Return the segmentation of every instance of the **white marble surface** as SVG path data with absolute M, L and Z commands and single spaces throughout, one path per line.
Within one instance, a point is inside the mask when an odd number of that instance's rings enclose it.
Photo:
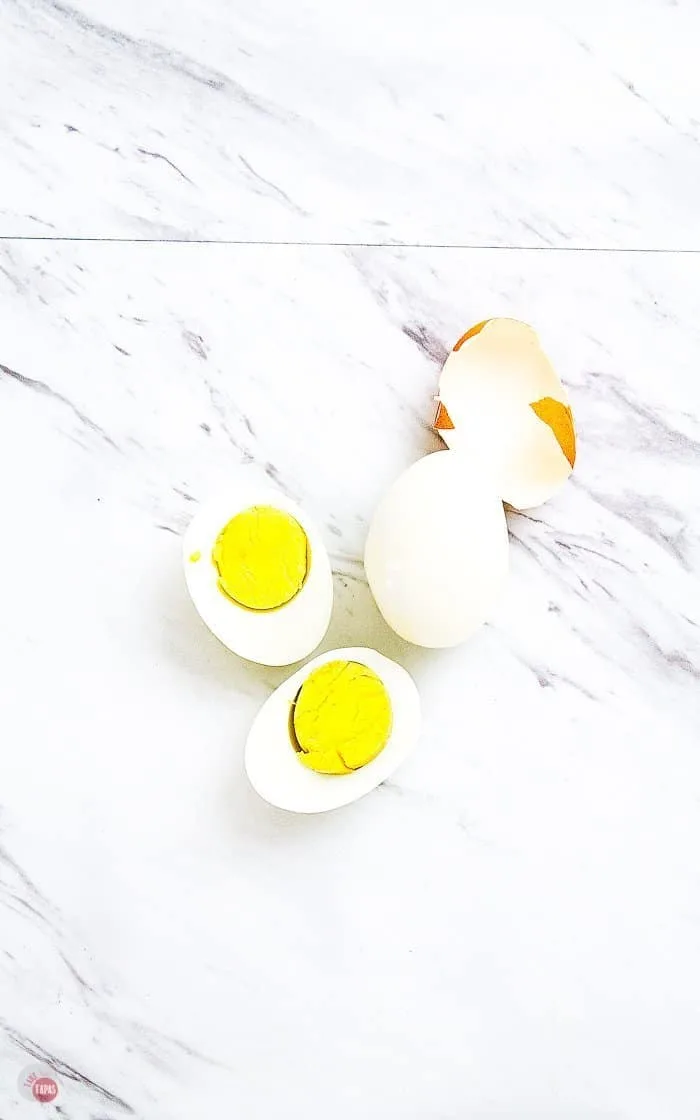
M 698 1114 L 700 717 L 698 256 L 688 255 L 12 242 L 0 246 L 0 467 L 3 484 L 0 652 L 0 1116 L 6 1120 L 44 1114 L 76 1120 L 180 1120 L 218 1116 L 358 1120 L 695 1120 Z M 244 665 L 218 645 L 195 617 L 181 580 L 178 535 L 199 500 L 237 469 L 272 476 L 321 521 L 335 563 L 337 603 L 327 644 L 371 642 L 412 670 L 421 690 L 427 720 L 421 748 L 388 784 L 347 810 L 308 820 L 272 810 L 251 793 L 242 771 L 243 738 L 259 705 L 286 672 Z M 461 650 L 435 653 L 408 648 L 389 634 L 371 603 L 359 560 L 368 517 L 389 479 L 435 443 L 427 425 L 443 347 L 472 322 L 494 313 L 521 316 L 539 328 L 571 391 L 579 426 L 580 458 L 574 479 L 556 500 L 531 516 L 511 516 L 513 577 L 499 616 Z M 39 1054 L 60 1071 L 60 1107 L 25 1103 L 15 1089 L 19 1071 Z M 44 7 L 4 3 L 3 16 L 46 18 Z
M 698 0 L 499 0 L 436 0 L 421 5 L 388 0 L 355 0 L 351 3 L 221 0 L 174 3 L 158 0 L 0 0 L 0 235 L 380 242 L 700 249 L 700 69 L 697 65 L 700 19 Z
M 398 5 L 391 0 L 168 4 L 160 0 L 0 0 L 0 827 L 0 1120 L 51 1116 L 65 1120 L 280 1120 L 697 1120 L 700 1019 L 700 594 L 700 410 L 698 300 L 700 249 L 700 8 L 695 0 L 590 0 Z M 334 562 L 337 605 L 325 646 L 370 643 L 408 667 L 420 687 L 427 722 L 418 754 L 364 801 L 323 818 L 295 818 L 259 802 L 242 774 L 242 746 L 255 711 L 288 671 L 253 668 L 224 651 L 194 615 L 180 575 L 180 534 L 197 503 L 236 470 L 273 479 L 320 520 Z M 557 499 L 532 515 L 511 515 L 513 577 L 498 616 L 460 651 L 413 650 L 389 633 L 373 605 L 360 564 L 367 523 L 379 495 L 404 466 L 438 445 L 428 423 L 444 349 L 472 322 L 503 313 L 536 325 L 570 388 L 580 436 L 576 476 Z M 56 1105 L 31 1104 L 17 1090 L 21 1071 L 44 1060 L 61 1082 Z

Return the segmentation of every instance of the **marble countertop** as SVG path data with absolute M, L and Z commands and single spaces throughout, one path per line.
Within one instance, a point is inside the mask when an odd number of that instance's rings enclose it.
M 455 51 L 466 8 L 445 0 L 394 25 L 388 4 L 356 3 L 333 22 L 315 0 L 290 15 L 279 0 L 255 8 L 211 0 L 174 15 L 157 0 L 111 6 L 104 0 L 0 0 L 0 48 L 8 91 L 0 121 L 0 472 L 3 482 L 0 651 L 0 1118 L 326 1120 L 697 1120 L 700 1017 L 700 735 L 700 510 L 699 253 L 663 250 L 699 249 L 700 125 L 684 73 L 698 6 L 645 1 L 632 41 L 622 33 L 632 5 L 614 1 L 572 15 L 540 0 L 527 18 L 504 4 L 474 16 L 480 36 Z M 268 807 L 250 790 L 241 766 L 245 735 L 261 703 L 290 671 L 249 666 L 224 650 L 195 616 L 180 571 L 180 534 L 199 502 L 237 470 L 274 481 L 318 519 L 334 563 L 336 599 L 325 648 L 368 643 L 402 663 L 419 683 L 426 720 L 419 751 L 381 788 L 340 812 L 304 819 Z M 389 632 L 372 602 L 360 561 L 369 518 L 381 493 L 406 465 L 439 445 L 428 424 L 444 351 L 472 322 L 502 313 L 533 323 L 568 386 L 579 428 L 579 460 L 572 482 L 546 507 L 510 518 L 512 572 L 506 598 L 493 621 L 457 651 L 412 649 Z M 60 1084 L 54 1104 L 29 1102 L 17 1087 L 25 1070 L 44 1064 Z M 500 70 L 493 57 L 505 28 L 512 37 Z
M 698 0 L 530 0 L 525 6 L 517 0 L 433 0 L 428 4 L 398 4 L 397 0 L 356 0 L 344 5 L 305 0 L 290 10 L 287 0 L 205 0 L 176 4 L 158 0 L 4 0 L 0 4 L 0 167 L 3 171 L 0 213 L 4 233 L 56 236 L 340 241 L 700 249 L 700 70 L 697 65 L 700 18 Z

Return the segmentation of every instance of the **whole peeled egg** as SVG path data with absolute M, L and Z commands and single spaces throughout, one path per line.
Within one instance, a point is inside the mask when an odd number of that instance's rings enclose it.
M 440 374 L 438 405 L 435 427 L 451 449 L 468 451 L 492 477 L 498 496 L 518 510 L 534 507 L 549 499 L 571 475 L 576 457 L 575 429 L 566 391 L 533 330 L 528 324 L 509 318 L 494 318 L 475 325 L 457 341 Z
M 478 464 L 464 454 L 448 450 L 431 453 L 408 468 L 385 494 L 373 516 L 365 547 L 365 568 L 369 584 L 380 611 L 391 628 L 407 641 L 429 648 L 443 648 L 460 644 L 489 617 L 503 589 L 508 572 L 508 536 L 503 504 Z
M 226 647 L 243 658 L 265 665 L 276 666 L 290 664 L 309 655 L 323 639 L 329 624 L 333 598 L 332 574 L 328 555 L 318 528 L 298 505 L 275 489 L 242 480 L 203 505 L 185 531 L 183 557 L 186 581 L 194 606 L 207 626 Z
M 420 704 L 417 689 L 411 677 L 402 667 L 372 649 L 352 647 L 330 651 L 315 658 L 278 687 L 264 703 L 252 725 L 245 748 L 245 768 L 255 792 L 274 806 L 299 813 L 317 813 L 349 804 L 384 782 L 414 749 L 420 732 Z

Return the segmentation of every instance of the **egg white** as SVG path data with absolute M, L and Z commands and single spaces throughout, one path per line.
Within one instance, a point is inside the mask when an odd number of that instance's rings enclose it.
M 463 642 L 490 616 L 504 588 L 508 569 L 508 535 L 503 505 L 481 465 L 459 451 L 443 450 L 426 456 L 405 470 L 385 495 L 372 518 L 365 548 L 365 569 L 369 584 L 380 611 L 391 628 L 407 641 L 429 648 L 447 648 Z
M 261 708 L 250 730 L 245 749 L 245 766 L 249 780 L 258 794 L 272 805 L 289 811 L 308 814 L 326 811 L 351 803 L 369 792 L 390 776 L 414 749 L 420 733 L 420 703 L 416 685 L 405 669 L 374 650 L 360 647 L 333 650 L 315 658 L 278 687 Z M 377 674 L 387 690 L 392 708 L 392 728 L 388 742 L 376 758 L 358 770 L 342 775 L 323 775 L 309 769 L 300 761 L 290 739 L 289 722 L 292 703 L 308 675 L 318 667 L 332 660 L 355 661 L 365 665 Z
M 274 488 L 241 482 L 204 504 L 194 517 L 184 535 L 183 558 L 186 583 L 195 608 L 212 633 L 231 651 L 248 660 L 270 666 L 286 665 L 301 660 L 314 650 L 324 637 L 330 621 L 333 598 L 332 574 L 327 551 L 318 528 L 299 506 Z M 294 516 L 308 538 L 310 562 L 306 580 L 297 595 L 286 604 L 269 611 L 255 611 L 238 604 L 225 595 L 218 586 L 218 573 L 211 556 L 218 535 L 228 522 L 239 513 L 255 505 L 268 505 Z M 201 556 L 196 562 L 190 558 L 197 552 Z

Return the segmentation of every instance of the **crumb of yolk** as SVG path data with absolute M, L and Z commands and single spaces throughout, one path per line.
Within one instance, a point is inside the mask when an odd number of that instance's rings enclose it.
M 198 550 L 192 553 L 189 557 L 190 563 L 194 563 L 198 562 L 201 558 L 201 552 Z
M 212 554 L 212 560 L 217 570 L 219 587 L 223 593 L 239 605 L 255 610 L 269 610 L 280 607 L 292 600 L 301 589 L 307 576 L 309 565 L 308 541 L 304 530 L 292 516 L 271 506 L 255 506 L 243 511 L 230 520 L 218 535 Z
M 357 662 L 337 660 L 326 663 L 309 674 L 294 700 L 290 716 L 290 738 L 301 762 L 309 768 L 323 774 L 346 774 L 362 767 L 377 757 L 388 741 L 392 725 L 392 710 L 388 693 L 380 678 L 371 669 Z

